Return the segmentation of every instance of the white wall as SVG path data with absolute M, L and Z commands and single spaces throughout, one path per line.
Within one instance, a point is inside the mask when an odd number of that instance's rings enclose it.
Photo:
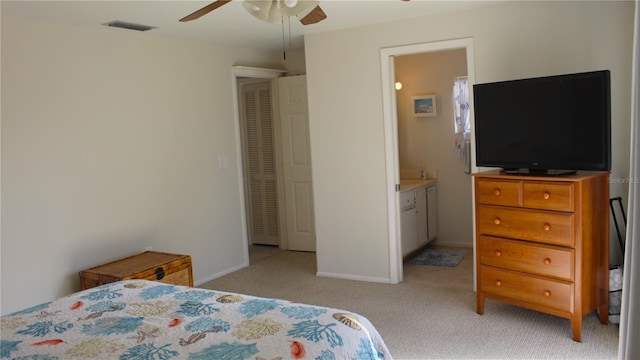
M 281 53 L 267 54 L 255 51 L 213 48 L 206 45 L 161 39 L 113 28 L 78 28 L 14 19 L 2 12 L 2 272 L 2 314 L 52 299 L 79 289 L 78 271 L 141 251 L 149 245 L 155 250 L 192 255 L 196 284 L 246 263 L 242 236 L 236 134 L 233 116 L 232 65 L 279 64 Z M 231 167 L 220 169 L 217 163 L 220 155 L 229 156 Z
M 287 49 L 286 52 L 286 59 L 281 54 L 281 65 L 289 71 L 284 76 L 292 76 L 306 74 L 305 61 L 305 56 L 304 49 Z
M 306 51 L 312 156 L 316 210 L 318 271 L 348 277 L 383 280 L 390 277 L 386 190 L 386 179 L 380 59 L 380 48 L 462 38 L 473 38 L 476 82 L 484 82 L 609 68 L 612 72 L 613 165 L 612 177 L 628 178 L 629 150 L 631 63 L 634 2 L 510 2 L 464 12 L 393 22 L 387 24 L 306 36 Z M 623 183 L 611 185 L 611 196 L 626 196 L 627 186 Z

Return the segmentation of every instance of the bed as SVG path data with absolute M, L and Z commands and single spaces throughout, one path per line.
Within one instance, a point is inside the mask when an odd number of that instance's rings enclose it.
M 93 359 L 98 358 L 127 360 L 204 359 L 238 360 L 242 359 L 265 360 L 299 359 L 334 360 L 359 359 L 393 359 L 379 333 L 365 317 L 347 311 L 281 300 L 139 280 L 128 280 L 103 285 L 1 317 L 1 335 L 0 350 L 2 359 Z

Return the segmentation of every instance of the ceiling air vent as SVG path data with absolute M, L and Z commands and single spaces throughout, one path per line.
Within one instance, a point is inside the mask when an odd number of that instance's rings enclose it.
M 126 29 L 140 31 L 147 31 L 156 28 L 156 27 L 145 25 L 126 22 L 118 20 L 114 20 L 107 23 L 101 24 L 110 27 L 114 27 Z

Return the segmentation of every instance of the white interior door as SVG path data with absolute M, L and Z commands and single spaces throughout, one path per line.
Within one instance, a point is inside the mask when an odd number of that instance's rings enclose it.
M 274 150 L 273 113 L 271 106 L 271 92 L 269 80 L 257 83 L 245 84 L 241 86 L 241 107 L 243 122 L 245 171 L 248 212 L 249 239 L 251 244 L 274 245 L 279 245 L 280 239 L 280 234 L 278 226 L 278 210 L 275 157 Z
M 282 159 L 286 222 L 287 229 L 288 249 L 300 251 L 316 251 L 315 222 L 309 137 L 308 105 L 306 87 L 306 75 L 295 76 L 278 78 L 280 123 L 282 143 Z

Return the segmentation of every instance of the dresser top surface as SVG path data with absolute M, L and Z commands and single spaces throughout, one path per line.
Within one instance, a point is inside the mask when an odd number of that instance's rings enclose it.
M 578 171 L 577 173 L 566 175 L 548 175 L 511 174 L 506 173 L 502 170 L 494 170 L 490 171 L 473 173 L 472 176 L 479 178 L 493 178 L 505 180 L 524 180 L 547 181 L 581 181 L 590 178 L 605 176 L 610 176 L 609 172 L 583 171 Z

